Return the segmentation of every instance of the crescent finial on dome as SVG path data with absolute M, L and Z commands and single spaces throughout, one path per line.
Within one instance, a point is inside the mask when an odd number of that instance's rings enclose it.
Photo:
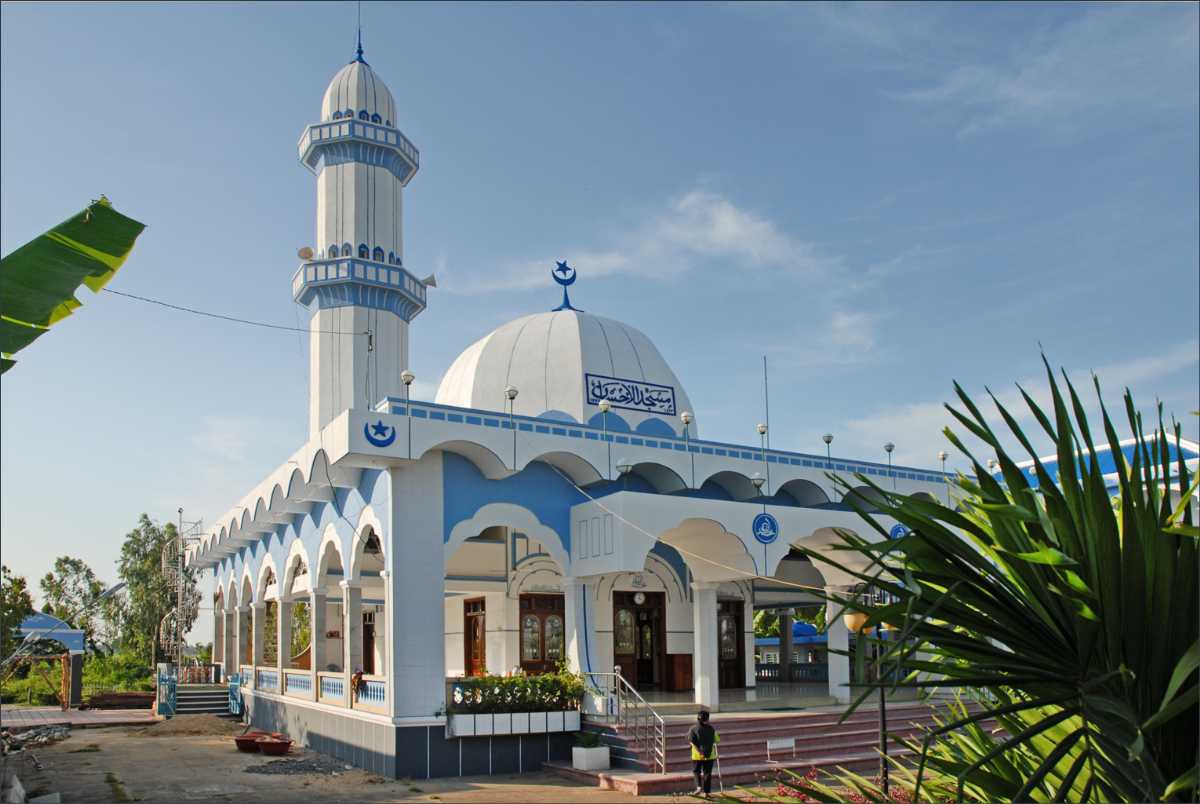
M 567 289 L 572 284 L 576 281 L 577 275 L 576 271 L 568 265 L 567 261 L 556 261 L 556 268 L 552 270 L 552 276 L 555 282 L 562 286 L 563 290 L 563 300 L 559 307 L 553 309 L 552 312 L 566 310 L 583 311 L 573 307 L 570 302 Z

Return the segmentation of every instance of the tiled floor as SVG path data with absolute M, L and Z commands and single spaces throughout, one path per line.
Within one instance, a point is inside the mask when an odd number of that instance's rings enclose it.
M 1 706 L 0 711 L 0 725 L 10 728 L 25 728 L 44 725 L 69 725 L 74 728 L 85 728 L 91 726 L 134 725 L 147 724 L 155 722 L 155 717 L 151 709 L 77 710 L 73 709 L 64 711 L 57 707 L 23 707 Z

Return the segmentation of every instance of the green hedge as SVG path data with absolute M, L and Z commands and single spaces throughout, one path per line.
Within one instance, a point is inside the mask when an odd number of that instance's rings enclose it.
M 450 683 L 447 696 L 447 711 L 452 714 L 512 713 L 573 710 L 579 708 L 584 694 L 583 676 L 566 672 L 557 672 L 538 675 L 482 676 L 459 679 Z

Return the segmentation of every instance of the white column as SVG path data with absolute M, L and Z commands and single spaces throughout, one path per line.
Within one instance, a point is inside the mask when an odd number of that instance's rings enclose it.
M 719 696 L 718 686 L 717 593 L 719 584 L 715 582 L 696 582 L 692 584 L 693 594 L 693 620 L 694 640 L 693 667 L 695 702 L 714 712 L 718 710 Z
M 574 672 L 594 672 L 599 669 L 594 665 L 591 651 L 594 640 L 594 628 L 593 619 L 587 605 L 588 587 L 583 579 L 572 577 L 563 577 L 565 645 L 568 667 Z
M 212 652 L 212 662 L 224 666 L 225 646 L 225 615 L 224 610 L 214 610 Z
M 312 699 L 317 700 L 319 696 L 319 680 L 317 674 L 323 670 L 325 653 L 326 611 L 326 595 L 324 589 L 315 589 L 310 591 L 308 598 L 310 613 L 310 670 L 312 677 Z
M 827 643 L 828 681 L 829 695 L 842 703 L 849 703 L 851 694 L 850 683 L 850 665 L 848 656 L 834 653 L 835 650 L 846 651 L 848 647 L 848 639 L 849 633 L 840 616 L 840 607 L 831 602 L 826 605 L 827 621 Z M 826 587 L 826 593 L 833 594 L 843 591 L 834 587 Z
M 384 623 L 376 622 L 376 633 L 377 639 L 381 628 L 383 630 L 384 644 L 381 660 L 375 663 L 376 674 L 390 678 L 394 659 L 392 650 L 393 632 L 391 625 L 394 619 L 394 609 L 396 605 L 395 596 L 392 592 L 391 573 L 385 569 L 380 571 L 384 592 Z M 391 701 L 392 697 L 389 683 L 387 699 Z
M 353 674 L 362 669 L 362 591 L 360 586 L 353 582 L 344 580 L 338 583 L 342 591 L 344 623 L 343 633 L 345 688 L 345 700 L 347 708 L 351 705 L 353 699 L 352 680 Z
M 247 655 L 250 644 L 251 606 L 240 606 L 237 610 L 237 625 L 235 667 L 238 673 L 242 664 L 252 664 L 252 657 Z
M 280 600 L 277 604 L 277 650 L 276 663 L 279 673 L 280 694 L 284 692 L 284 685 L 283 670 L 290 667 L 291 656 L 292 608 L 291 601 Z
M 237 649 L 238 629 L 238 612 L 235 608 L 225 612 L 223 643 L 223 675 L 226 679 L 231 675 L 238 672 Z
M 430 717 L 444 708 L 445 694 L 444 584 L 445 574 L 443 495 L 443 464 L 440 452 L 433 452 L 414 464 L 389 470 L 391 481 L 390 532 L 381 535 L 386 541 L 385 553 L 389 571 L 388 586 L 390 651 L 388 686 L 390 712 L 393 717 Z
M 791 668 L 793 649 L 793 622 L 791 609 L 779 611 L 780 645 L 780 681 L 786 683 L 791 681 Z
M 264 662 L 266 606 L 266 602 L 257 602 L 252 605 L 252 664 L 256 667 L 261 666 Z

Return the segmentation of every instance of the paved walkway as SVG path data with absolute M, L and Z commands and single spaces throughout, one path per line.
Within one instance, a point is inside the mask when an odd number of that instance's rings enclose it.
M 81 710 L 73 709 L 65 711 L 58 707 L 24 707 L 2 706 L 0 710 L 0 726 L 12 729 L 22 729 L 47 725 L 68 725 L 73 728 L 127 725 L 143 725 L 157 722 L 151 708 L 99 710 Z

